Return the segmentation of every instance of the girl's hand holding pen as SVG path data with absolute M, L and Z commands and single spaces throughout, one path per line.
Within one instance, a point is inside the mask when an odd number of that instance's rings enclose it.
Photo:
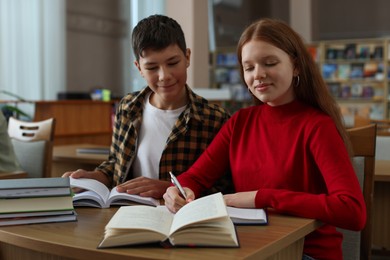
M 185 187 L 183 188 L 186 194 L 187 198 L 187 200 L 183 198 L 178 188 L 173 186 L 172 186 L 167 189 L 165 194 L 163 196 L 165 202 L 165 206 L 172 212 L 175 213 L 182 207 L 186 204 L 194 200 L 195 196 L 192 190 L 188 188 Z

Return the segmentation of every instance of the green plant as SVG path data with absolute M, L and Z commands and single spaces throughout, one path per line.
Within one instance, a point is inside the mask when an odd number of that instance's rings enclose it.
M 18 101 L 14 103 L 16 105 L 8 105 L 13 101 L 5 103 L 5 105 L 1 106 L 1 110 L 4 115 L 7 119 L 7 121 L 10 116 L 14 116 L 17 118 L 19 118 L 21 116 L 23 116 L 31 120 L 32 119 L 31 116 L 26 113 L 22 110 L 18 108 L 17 104 L 19 103 L 17 102 L 22 102 L 30 103 L 30 102 L 19 96 L 15 94 L 8 91 L 2 90 L 0 90 L 0 93 L 10 96 L 17 99 L 15 100 Z

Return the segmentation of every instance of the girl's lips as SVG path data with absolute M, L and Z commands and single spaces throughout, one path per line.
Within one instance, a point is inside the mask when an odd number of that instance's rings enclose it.
M 259 91 L 263 91 L 267 89 L 268 88 L 268 84 L 266 83 L 261 83 L 263 84 L 259 84 L 255 86 L 255 89 Z

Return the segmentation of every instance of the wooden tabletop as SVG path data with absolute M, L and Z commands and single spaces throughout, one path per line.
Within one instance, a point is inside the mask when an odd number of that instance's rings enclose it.
M 375 165 L 375 181 L 390 182 L 390 160 L 376 160 Z
M 314 220 L 273 214 L 269 213 L 269 225 L 263 226 L 237 226 L 237 230 L 241 248 L 172 248 L 168 249 L 157 246 L 151 247 L 140 246 L 108 249 L 96 249 L 102 238 L 104 227 L 118 208 L 105 209 L 89 208 L 76 208 L 78 215 L 78 222 L 73 222 L 10 226 L 0 228 L 0 251 L 17 254 L 21 254 L 21 249 L 34 250 L 24 254 L 30 258 L 36 257 L 43 258 L 38 252 L 76 259 L 113 259 L 117 260 L 130 258 L 139 259 L 191 259 L 195 258 L 200 259 L 242 259 L 246 258 L 263 259 L 280 251 L 290 246 L 298 241 L 302 241 L 301 246 L 303 245 L 303 237 L 318 227 L 320 223 Z M 5 248 L 8 244 L 12 248 Z

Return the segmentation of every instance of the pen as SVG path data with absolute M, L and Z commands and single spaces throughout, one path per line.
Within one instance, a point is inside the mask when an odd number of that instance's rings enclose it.
M 180 183 L 179 183 L 177 179 L 172 173 L 173 172 L 169 172 L 171 178 L 171 182 L 177 187 L 184 198 L 187 199 L 186 193 L 185 192 L 183 188 Z

